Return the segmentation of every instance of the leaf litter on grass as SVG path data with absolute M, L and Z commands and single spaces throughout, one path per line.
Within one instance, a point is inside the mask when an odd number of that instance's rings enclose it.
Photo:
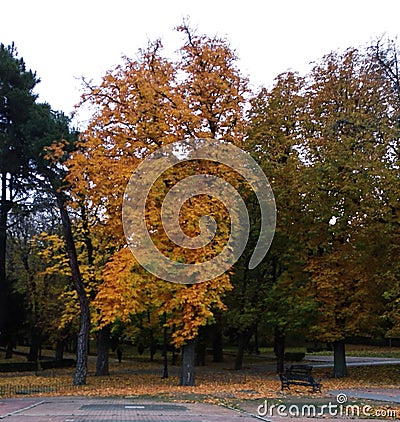
M 159 362 L 127 362 L 120 365 L 113 365 L 109 376 L 94 377 L 92 367 L 87 380 L 87 385 L 76 387 L 72 386 L 73 369 L 66 369 L 46 370 L 35 373 L 4 373 L 0 378 L 0 395 L 6 397 L 13 397 L 21 395 L 47 395 L 116 396 L 146 396 L 163 397 L 168 400 L 181 399 L 200 401 L 205 400 L 210 401 L 255 400 L 267 398 L 280 398 L 289 396 L 298 397 L 324 397 L 327 390 L 344 390 L 354 388 L 398 388 L 400 376 L 400 366 L 358 367 L 349 367 L 349 377 L 336 379 L 331 376 L 331 369 L 315 369 L 314 374 L 315 378 L 322 378 L 323 389 L 321 393 L 311 394 L 309 389 L 305 387 L 293 388 L 288 392 L 280 392 L 280 380 L 274 372 L 248 370 L 236 371 L 222 368 L 218 370 L 213 366 L 197 368 L 196 385 L 192 387 L 185 387 L 179 386 L 179 378 L 175 374 L 166 379 L 161 378 L 162 367 Z

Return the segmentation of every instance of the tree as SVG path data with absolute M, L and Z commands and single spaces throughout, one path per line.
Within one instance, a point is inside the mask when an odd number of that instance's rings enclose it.
M 29 321 L 31 342 L 28 360 L 38 362 L 41 342 L 42 329 L 39 321 L 40 317 L 43 294 L 45 291 L 38 286 L 36 276 L 39 271 L 36 264 L 32 251 L 32 242 L 35 235 L 35 225 L 30 221 L 25 218 L 15 220 L 9 234 L 8 251 L 10 257 L 8 266 L 9 270 L 9 276 L 14 276 L 14 280 L 13 287 L 15 291 L 24 292 L 26 295 L 26 301 L 25 305 L 29 310 Z M 17 336 L 19 327 L 14 327 L 14 335 Z
M 19 204 L 23 205 L 24 195 L 28 195 L 31 189 L 38 188 L 43 189 L 47 182 L 52 188 L 60 213 L 67 244 L 73 276 L 76 283 L 76 288 L 81 291 L 83 314 L 88 309 L 84 300 L 84 291 L 81 287 L 79 271 L 71 231 L 71 227 L 66 207 L 65 193 L 59 190 L 63 176 L 59 162 L 50 166 L 43 156 L 45 147 L 49 147 L 53 142 L 69 136 L 69 130 L 66 117 L 59 113 L 53 113 L 47 104 L 36 104 L 36 97 L 32 92 L 38 80 L 33 72 L 26 70 L 24 60 L 17 58 L 17 53 L 14 46 L 6 47 L 0 45 L 1 77 L 1 127 L 0 132 L 1 164 L 0 237 L 0 294 L 1 300 L 0 331 L 4 329 L 6 314 L 5 288 L 6 276 L 5 260 L 7 233 L 7 217 L 10 211 Z M 85 372 L 81 367 L 86 366 L 84 354 L 78 355 L 77 373 L 82 372 L 75 383 L 81 383 L 86 376 Z M 87 337 L 81 332 L 82 344 L 87 344 Z M 40 176 L 46 177 L 45 182 Z
M 375 237 L 380 233 L 385 233 L 385 241 L 381 242 L 382 246 L 377 253 L 379 257 L 379 273 L 387 282 L 384 296 L 386 300 L 386 309 L 383 315 L 388 328 L 387 337 L 398 337 L 400 330 L 400 289 L 399 278 L 400 270 L 397 257 L 399 253 L 399 233 L 400 215 L 398 203 L 399 193 L 399 170 L 400 150 L 399 145 L 400 99 L 400 77 L 399 48 L 396 41 L 382 38 L 377 40 L 369 49 L 372 60 L 376 60 L 392 92 L 390 105 L 393 112 L 393 132 L 392 139 L 388 147 L 385 162 L 386 168 L 384 192 L 382 196 L 381 212 L 379 219 L 382 229 L 378 232 L 374 232 Z
M 126 249 L 121 217 L 123 195 L 131 173 L 145 157 L 161 147 L 180 140 L 203 137 L 241 142 L 243 135 L 243 108 L 246 83 L 235 67 L 235 55 L 224 40 L 196 35 L 185 25 L 179 28 L 188 38 L 181 51 L 181 61 L 173 63 L 160 56 L 161 43 L 157 41 L 141 52 L 138 60 L 124 59 L 124 64 L 107 73 L 99 87 L 89 87 L 83 98 L 96 108 L 96 113 L 82 137 L 80 148 L 68 164 L 71 169 L 70 180 L 77 194 L 84 195 L 91 204 L 102 209 L 105 228 L 114 247 L 115 253 L 103 272 L 104 281 L 100 288 L 96 302 L 100 309 L 99 320 L 104 324 L 112 322 L 114 318 L 125 319 L 142 310 L 141 301 L 127 301 L 127 297 L 142 297 L 141 289 L 145 280 L 148 284 L 149 295 L 162 305 L 159 311 L 168 315 L 168 325 L 175 328 L 172 339 L 177 346 L 185 345 L 184 354 L 189 353 L 187 360 L 190 364 L 184 372 L 181 381 L 184 385 L 193 383 L 194 341 L 199 327 L 212 321 L 212 309 L 222 307 L 221 295 L 230 287 L 229 277 L 225 275 L 201 284 L 165 286 L 165 283 L 142 271 Z M 177 166 L 177 174 L 169 173 L 154 189 L 154 202 L 148 201 L 149 209 L 146 213 L 159 244 L 163 244 L 165 236 L 157 221 L 160 212 L 155 209 L 166 189 L 170 188 L 190 171 L 212 167 L 218 172 L 218 166 L 201 164 L 194 161 L 186 166 Z M 203 195 L 192 199 L 193 209 L 186 208 L 196 220 L 186 219 L 186 228 L 190 234 L 198 235 L 199 210 L 211 208 L 216 205 Z M 182 257 L 182 250 L 168 243 L 164 250 L 176 259 L 184 259 L 188 262 L 199 262 L 211 252 L 203 249 L 197 254 L 192 251 Z M 129 306 L 121 309 L 122 303 Z
M 334 376 L 341 377 L 346 375 L 344 344 L 347 335 L 371 333 L 377 325 L 377 316 L 380 304 L 375 298 L 382 294 L 382 284 L 377 280 L 374 268 L 366 264 L 372 250 L 366 247 L 366 237 L 371 241 L 371 228 L 379 221 L 386 176 L 385 159 L 393 135 L 389 97 L 390 92 L 377 62 L 367 55 L 354 49 L 349 49 L 342 54 L 330 53 L 311 72 L 306 93 L 308 100 L 306 130 L 305 159 L 310 164 L 303 173 L 308 183 L 308 191 L 305 199 L 310 235 L 308 242 L 309 256 L 306 269 L 310 275 L 310 290 L 319 304 L 320 314 L 314 333 L 322 340 L 333 342 L 335 359 Z
M 277 371 L 281 373 L 284 369 L 285 335 L 312 324 L 312 302 L 305 297 L 304 290 L 307 279 L 303 270 L 307 255 L 305 245 L 307 232 L 304 228 L 304 204 L 302 198 L 307 187 L 301 176 L 306 166 L 302 158 L 302 150 L 304 143 L 301 121 L 304 121 L 306 99 L 303 95 L 306 79 L 291 71 L 280 75 L 275 80 L 274 86 L 269 90 L 263 88 L 251 101 L 251 107 L 248 114 L 248 140 L 245 147 L 259 163 L 268 178 L 274 193 L 278 218 L 273 242 L 269 251 L 258 271 L 254 288 L 261 293 L 256 296 L 258 304 L 249 308 L 256 310 L 255 315 L 261 323 L 271 326 L 270 332 L 274 332 L 275 352 L 277 359 Z M 300 295 L 304 296 L 303 300 L 298 300 Z
M 36 269 L 34 273 L 34 289 L 29 288 L 27 294 L 39 305 L 37 311 L 39 317 L 38 324 L 48 342 L 54 345 L 56 350 L 56 360 L 62 360 L 64 348 L 68 339 L 76 337 L 79 324 L 79 307 L 74 306 L 73 288 L 70 269 L 58 217 L 57 215 L 56 226 L 35 235 L 31 242 L 31 260 Z M 65 315 L 73 315 L 73 319 L 68 319 Z
M 7 283 L 6 260 L 8 220 L 10 213 L 18 207 L 29 187 L 30 172 L 29 161 L 29 140 L 26 133 L 26 126 L 31 119 L 32 110 L 37 99 L 32 90 L 39 81 L 34 73 L 26 68 L 24 60 L 18 57 L 17 51 L 14 45 L 6 47 L 1 43 L 0 48 L 0 173 L 1 190 L 0 195 L 0 335 L 4 335 L 9 320 L 7 316 Z
M 69 119 L 62 113 L 54 113 L 47 104 L 40 104 L 35 107 L 35 123 L 30 129 L 32 138 L 37 140 L 33 144 L 35 172 L 43 177 L 42 189 L 53 195 L 60 214 L 61 225 L 73 283 L 77 294 L 80 308 L 80 329 L 78 334 L 77 351 L 77 362 L 74 380 L 74 385 L 82 385 L 86 383 L 88 346 L 90 323 L 90 314 L 89 303 L 79 264 L 68 206 L 69 195 L 68 194 L 69 188 L 65 178 L 67 170 L 64 163 L 75 146 L 77 134 L 69 129 Z
M 312 337 L 333 343 L 335 359 L 334 376 L 346 376 L 344 342 L 348 335 L 372 335 L 381 330 L 381 318 L 384 306 L 382 295 L 396 272 L 388 257 L 382 261 L 382 254 L 378 250 L 390 250 L 388 239 L 384 240 L 378 235 L 393 205 L 391 192 L 398 180 L 393 159 L 393 148 L 396 144 L 395 117 L 396 104 L 391 86 L 378 61 L 368 52 L 349 49 L 342 53 L 334 52 L 324 57 L 309 74 L 302 77 L 290 72 L 279 76 L 274 87 L 270 91 L 262 90 L 252 104 L 249 136 L 253 144 L 252 148 L 269 178 L 275 194 L 279 217 L 273 246 L 269 257 L 276 260 L 272 267 L 275 281 L 271 285 L 268 319 L 276 325 L 279 337 L 283 338 L 285 327 L 296 326 L 299 322 L 308 326 Z M 299 301 L 293 300 L 300 294 L 305 298 L 300 305 L 293 307 Z M 390 277 L 385 277 L 383 267 L 390 268 Z

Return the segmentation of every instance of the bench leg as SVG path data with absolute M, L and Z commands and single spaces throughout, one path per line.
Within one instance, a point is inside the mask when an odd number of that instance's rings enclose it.
M 319 385 L 313 385 L 312 388 L 312 392 L 315 393 L 317 392 L 322 393 L 321 388 L 323 386 Z

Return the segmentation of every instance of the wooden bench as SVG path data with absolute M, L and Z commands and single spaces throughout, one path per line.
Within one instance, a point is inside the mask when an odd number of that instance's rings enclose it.
M 319 380 L 315 380 L 311 374 L 312 370 L 312 366 L 308 365 L 292 365 L 289 367 L 287 367 L 284 373 L 280 374 L 281 386 L 281 390 L 287 389 L 290 390 L 290 385 L 294 385 L 307 386 L 312 387 L 312 392 L 321 392 L 322 385 Z

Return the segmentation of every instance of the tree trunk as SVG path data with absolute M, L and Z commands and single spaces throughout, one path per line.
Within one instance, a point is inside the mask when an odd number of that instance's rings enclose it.
M 259 355 L 260 353 L 259 347 L 258 330 L 258 323 L 255 329 L 254 337 L 255 347 L 255 351 L 256 355 Z
M 182 367 L 180 385 L 183 386 L 194 386 L 195 378 L 194 374 L 195 352 L 195 339 L 190 339 L 192 340 L 188 340 L 183 348 L 182 355 Z
M 110 335 L 111 329 L 109 325 L 98 331 L 97 336 L 97 350 L 96 369 L 95 376 L 109 376 L 109 355 Z
M 168 378 L 168 342 L 167 321 L 167 315 L 165 311 L 164 310 L 163 317 L 164 326 L 163 329 L 163 349 L 162 353 L 163 359 L 163 369 L 162 378 L 164 379 Z
M 69 338 L 66 343 L 65 346 L 65 350 L 69 353 L 76 353 L 77 349 L 76 344 L 76 339 L 73 335 L 73 337 Z
M 123 350 L 121 345 L 118 345 L 116 349 L 117 358 L 119 363 L 123 362 L 122 361 L 123 354 Z
M 342 378 L 347 376 L 347 370 L 345 350 L 345 340 L 343 339 L 344 340 L 340 340 L 333 342 L 334 358 L 334 365 L 333 374 L 335 378 Z
M 63 340 L 58 340 L 56 344 L 55 355 L 55 359 L 56 361 L 60 361 L 63 360 L 64 349 L 65 345 L 65 341 Z
M 205 366 L 206 364 L 206 346 L 205 342 L 201 341 L 197 343 L 196 342 L 195 361 L 195 365 L 198 366 Z
M 284 373 L 284 366 L 285 344 L 285 336 L 283 330 L 282 330 L 277 327 L 275 327 L 274 334 L 274 351 L 276 358 L 276 370 L 278 374 L 280 374 Z
M 0 210 L 0 339 L 3 335 L 6 328 L 7 318 L 7 301 L 6 294 L 7 290 L 6 285 L 6 254 L 7 232 L 7 218 L 10 207 L 7 201 L 7 180 L 6 173 L 3 172 L 1 176 L 1 187 Z
M 238 348 L 236 356 L 234 370 L 238 370 L 242 369 L 243 365 L 244 354 L 247 347 L 252 334 L 252 330 L 248 329 L 246 330 L 240 334 Z
M 153 329 L 151 329 L 150 332 L 150 344 L 149 348 L 150 354 L 150 361 L 152 362 L 154 361 L 154 357 L 157 351 L 157 343 L 154 337 Z
M 76 357 L 76 368 L 73 383 L 74 386 L 82 385 L 86 385 L 87 371 L 88 345 L 88 338 L 89 334 L 90 322 L 89 309 L 85 310 L 81 310 L 80 327 L 77 340 Z
M 177 364 L 177 351 L 175 347 L 173 347 L 172 350 L 171 362 L 171 366 L 176 366 Z
M 69 263 L 71 270 L 73 283 L 78 297 L 80 308 L 80 328 L 77 341 L 77 354 L 75 375 L 73 385 L 86 385 L 87 369 L 88 343 L 89 339 L 90 320 L 89 303 L 81 276 L 77 256 L 75 245 L 72 233 L 71 222 L 65 205 L 66 199 L 63 193 L 56 189 L 55 195 L 60 212 L 64 238 L 69 259 Z
M 196 337 L 195 348 L 195 366 L 205 366 L 206 362 L 206 348 L 207 344 L 206 339 L 206 327 L 200 327 L 197 338 Z
M 169 377 L 168 372 L 168 356 L 167 347 L 163 346 L 162 356 L 163 358 L 163 364 L 162 379 L 166 379 Z
M 213 338 L 213 344 L 212 342 L 213 350 L 213 362 L 223 362 L 223 341 L 222 328 L 218 327 Z
M 27 358 L 29 362 L 36 362 L 38 361 L 40 357 L 41 337 L 41 330 L 36 327 L 33 327 L 31 333 L 31 340 L 29 353 Z
M 5 359 L 11 359 L 13 354 L 13 351 L 15 344 L 13 340 L 10 340 L 7 344 L 6 348 Z

